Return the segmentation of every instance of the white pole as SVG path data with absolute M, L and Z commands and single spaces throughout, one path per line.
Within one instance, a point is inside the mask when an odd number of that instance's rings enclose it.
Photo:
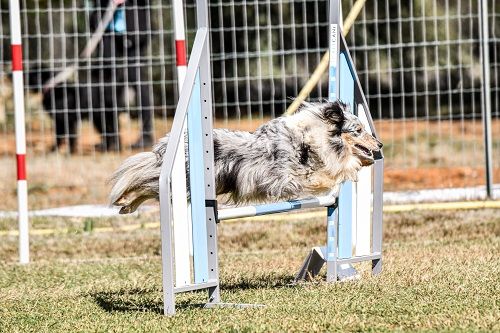
M 358 181 L 355 185 L 356 191 L 355 203 L 356 211 L 355 227 L 353 229 L 353 239 L 355 242 L 355 256 L 370 255 L 371 253 L 371 231 L 373 204 L 372 178 L 373 170 L 373 166 L 369 167 L 363 167 L 358 174 Z M 361 121 L 366 131 L 372 134 L 363 104 L 358 104 L 358 117 Z
M 11 42 L 12 66 L 12 74 L 14 99 L 15 121 L 16 148 L 17 170 L 18 221 L 19 225 L 19 259 L 21 264 L 25 264 L 29 263 L 29 238 L 28 215 L 28 203 L 26 173 L 26 147 L 24 103 L 23 78 L 21 29 L 19 0 L 9 0 L 10 16 Z
M 175 279 L 175 283 L 178 287 L 190 284 L 191 279 L 190 248 L 191 250 L 190 223 L 190 218 L 188 214 L 186 179 L 186 170 L 185 141 L 181 139 L 175 158 L 172 173 L 172 205 L 173 209 L 174 237 Z M 174 25 L 176 54 L 176 60 L 178 80 L 178 91 L 181 92 L 185 77 L 187 68 L 187 63 L 185 39 L 183 0 L 173 0 Z M 186 127 L 185 125 L 182 132 L 186 133 Z
M 493 196 L 493 173 L 492 150 L 492 144 L 491 121 L 492 117 L 491 112 L 491 96 L 490 73 L 489 44 L 489 40 L 488 7 L 487 0 L 481 0 L 481 17 L 480 21 L 481 27 L 481 43 L 482 85 L 482 111 L 484 136 L 485 156 L 486 191 L 487 197 L 491 199 Z

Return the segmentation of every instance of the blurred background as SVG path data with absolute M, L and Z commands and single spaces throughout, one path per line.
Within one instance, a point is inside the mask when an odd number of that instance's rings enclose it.
M 47 0 L 39 1 L 21 0 L 21 11 L 25 81 L 28 180 L 30 209 L 87 203 L 106 203 L 109 188 L 106 181 L 116 166 L 135 151 L 146 149 L 169 130 L 178 97 L 172 2 L 155 0 L 129 0 L 118 10 L 91 58 L 82 60 L 79 56 L 103 15 L 108 1 Z M 368 0 L 346 38 L 378 132 L 384 142 L 385 166 L 385 190 L 392 192 L 432 189 L 468 189 L 462 196 L 468 198 L 485 196 L 485 148 L 484 144 L 482 90 L 486 89 L 492 100 L 493 183 L 500 184 L 500 2 L 488 1 L 488 32 L 490 85 L 485 86 L 482 65 L 480 1 Z M 210 14 L 215 126 L 251 130 L 270 119 L 282 115 L 311 75 L 328 47 L 328 0 L 300 1 L 210 1 Z M 0 191 L 5 195 L 0 204 L 0 210 L 14 210 L 16 206 L 15 142 L 10 60 L 9 9 L 7 0 L 0 0 Z M 41 87 L 46 79 L 78 61 L 78 71 L 55 89 L 42 93 Z M 195 3 L 190 0 L 185 3 L 188 50 L 193 42 L 195 31 Z M 327 73 L 310 95 L 310 100 L 320 100 L 327 97 Z M 343 2 L 344 18 L 354 4 L 352 0 Z M 439 200 L 453 199 L 439 193 Z M 74 148 L 69 143 L 67 137 L 74 139 Z M 72 124 L 76 127 L 73 132 L 67 130 Z

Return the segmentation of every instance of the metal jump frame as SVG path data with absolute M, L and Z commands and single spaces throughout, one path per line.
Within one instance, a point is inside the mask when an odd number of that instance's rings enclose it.
M 343 223 L 342 218 L 346 211 L 352 210 L 351 198 L 343 199 L 345 188 L 352 190 L 354 184 L 345 184 L 338 199 L 333 195 L 302 200 L 218 210 L 216 203 L 212 129 L 212 108 L 208 8 L 207 0 L 197 0 L 197 31 L 175 115 L 160 175 L 160 208 L 164 314 L 169 315 L 175 314 L 175 293 L 204 289 L 208 289 L 208 300 L 204 307 L 223 306 L 250 306 L 245 304 L 231 304 L 221 303 L 218 269 L 217 244 L 217 228 L 216 223 L 220 220 L 285 212 L 300 209 L 319 207 L 327 207 L 327 246 L 314 248 L 306 259 L 300 271 L 297 275 L 296 281 L 318 274 L 325 261 L 327 265 L 327 281 L 337 281 L 340 273 L 339 266 L 364 261 L 372 261 L 372 274 L 381 272 L 383 157 L 381 153 L 375 156 L 373 185 L 372 244 L 370 254 L 361 256 L 343 256 L 339 251 L 343 229 L 351 227 L 350 223 Z M 194 278 L 194 283 L 175 287 L 173 239 L 172 171 L 177 150 L 185 134 L 183 128 L 187 122 L 190 161 L 195 161 L 190 166 L 190 185 L 192 213 L 192 231 Z M 355 113 L 361 109 L 366 110 L 366 116 L 371 132 L 376 136 L 374 127 L 365 98 L 353 66 L 345 40 L 340 31 L 341 24 L 340 0 L 330 0 L 331 57 L 330 62 L 330 99 L 334 100 L 343 95 L 339 83 L 341 76 L 339 68 L 341 55 L 347 61 L 353 82 L 353 94 L 351 104 Z M 350 237 L 347 246 L 352 246 Z

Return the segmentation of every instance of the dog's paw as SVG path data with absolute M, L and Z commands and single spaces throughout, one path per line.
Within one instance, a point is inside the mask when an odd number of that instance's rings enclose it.
M 129 205 L 131 201 L 126 195 L 122 196 L 113 202 L 112 205 L 119 206 L 125 206 Z
M 136 210 L 133 207 L 129 206 L 125 206 L 121 207 L 121 208 L 119 212 L 119 214 L 129 214 L 134 212 Z

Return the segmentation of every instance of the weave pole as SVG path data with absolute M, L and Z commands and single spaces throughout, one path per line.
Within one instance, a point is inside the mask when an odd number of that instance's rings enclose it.
M 9 15 L 10 19 L 11 41 L 12 74 L 15 116 L 16 153 L 17 167 L 17 186 L 18 208 L 19 240 L 19 260 L 21 264 L 25 264 L 29 263 L 29 238 L 28 215 L 28 202 L 26 172 L 26 146 L 25 123 L 24 91 L 23 78 L 22 47 L 20 13 L 19 0 L 9 0 Z

